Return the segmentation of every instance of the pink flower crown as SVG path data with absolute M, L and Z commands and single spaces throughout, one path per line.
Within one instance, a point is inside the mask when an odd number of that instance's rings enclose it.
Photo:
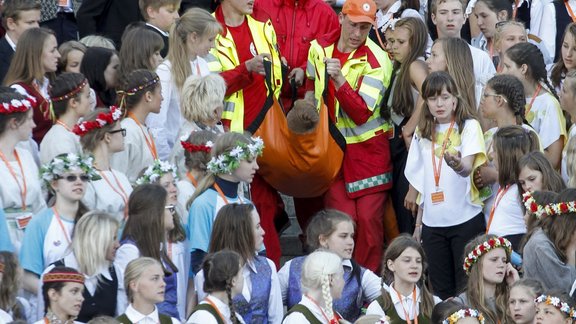
M 25 112 L 32 108 L 36 107 L 37 101 L 34 97 L 30 96 L 26 96 L 26 98 L 21 100 L 13 99 L 9 102 L 5 102 L 0 104 L 0 114 L 8 114 L 20 112 Z
M 496 248 L 504 248 L 509 255 L 512 251 L 512 246 L 510 242 L 505 238 L 501 237 L 491 238 L 479 245 L 474 248 L 466 257 L 463 264 L 463 268 L 468 275 L 472 266 L 478 261 L 480 257 L 492 250 Z
M 544 303 L 548 305 L 551 305 L 555 307 L 559 310 L 567 315 L 573 320 L 576 320 L 576 311 L 574 308 L 570 307 L 568 303 L 561 301 L 560 298 L 554 296 L 542 294 L 533 301 L 537 304 L 540 303 Z
M 111 106 L 110 111 L 105 113 L 101 113 L 97 116 L 95 120 L 88 121 L 84 121 L 74 126 L 73 131 L 77 136 L 83 136 L 95 129 L 101 128 L 107 125 L 110 125 L 119 120 L 122 116 L 122 110 L 115 106 Z

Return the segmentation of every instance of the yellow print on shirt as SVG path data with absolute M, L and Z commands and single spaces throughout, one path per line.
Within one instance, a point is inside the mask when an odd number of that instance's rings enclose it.
M 461 137 L 457 129 L 453 129 L 450 134 L 450 135 L 446 144 L 445 153 L 448 152 L 453 155 L 457 155 L 459 151 L 455 148 L 461 145 Z M 435 148 L 435 152 L 436 157 L 441 158 L 442 145 L 446 136 L 447 130 L 443 132 L 438 132 L 436 135 Z

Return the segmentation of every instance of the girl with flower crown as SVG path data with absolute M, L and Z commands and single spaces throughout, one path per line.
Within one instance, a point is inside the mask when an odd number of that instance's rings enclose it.
M 556 202 L 558 195 L 556 192 L 548 191 L 537 191 L 531 192 L 527 191 L 522 194 L 522 198 L 524 210 L 524 220 L 527 230 L 527 231 L 522 240 L 518 250 L 520 254 L 523 254 L 523 250 L 526 243 L 531 238 L 535 231 L 540 228 L 547 217 L 548 217 L 546 209 L 547 205 Z M 543 160 L 547 160 L 543 156 Z
M 81 201 L 85 194 L 88 181 L 98 178 L 97 173 L 92 166 L 92 158 L 69 153 L 59 155 L 41 168 L 41 175 L 45 186 L 54 196 L 54 205 L 37 214 L 29 223 L 26 230 L 20 255 L 21 264 L 24 271 L 24 289 L 36 295 L 39 285 L 39 277 L 47 266 L 64 257 L 67 253 L 70 247 L 74 227 L 77 222 L 88 210 Z
M 517 272 L 510 263 L 510 255 L 512 251 L 512 245 L 507 239 L 493 235 L 479 235 L 467 244 L 465 248 L 463 268 L 468 276 L 468 281 L 464 292 L 459 297 L 464 303 L 476 309 L 482 313 L 489 323 L 513 323 L 508 311 L 509 286 L 520 278 Z
M 43 276 L 42 295 L 44 300 L 45 310 L 45 316 L 34 324 L 63 324 L 82 323 L 75 321 L 81 310 L 84 300 L 83 296 L 85 279 L 83 274 L 72 268 L 63 266 L 59 266 L 53 268 Z
M 433 296 L 426 284 L 427 279 L 425 274 L 427 263 L 422 246 L 410 236 L 402 235 L 392 241 L 385 253 L 383 261 L 382 282 L 382 295 L 368 306 L 366 314 L 374 314 L 382 316 L 389 315 L 391 324 L 398 324 L 413 321 L 423 323 L 428 323 L 430 319 L 434 305 L 442 301 L 437 297 Z
M 140 69 L 129 73 L 124 79 L 117 92 L 120 102 L 120 108 L 124 110 L 126 117 L 120 123 L 122 128 L 126 130 L 126 136 L 124 140 L 124 150 L 113 154 L 110 164 L 112 168 L 121 172 L 127 176 L 131 183 L 134 183 L 143 169 L 152 164 L 154 160 L 158 158 L 155 141 L 146 123 L 147 116 L 152 113 L 157 114 L 160 110 L 160 105 L 162 101 L 162 97 L 160 80 L 156 73 L 148 70 Z
M 72 129 L 79 119 L 91 112 L 90 87 L 86 78 L 80 73 L 65 72 L 58 76 L 52 83 L 50 90 L 52 104 L 55 120 L 54 124 L 46 134 L 40 144 L 40 160 L 42 164 L 49 163 L 55 156 L 65 153 L 73 153 L 77 155 L 82 154 L 82 148 L 80 144 L 79 136 L 73 133 Z
M 287 324 L 317 323 L 328 324 L 337 324 L 342 318 L 338 313 L 333 310 L 333 300 L 341 297 L 344 285 L 343 270 L 340 257 L 333 252 L 323 251 L 316 251 L 307 256 L 302 267 L 301 282 L 303 295 L 301 301 L 289 310 L 282 323 Z
M 576 189 L 565 189 L 558 196 L 557 203 L 552 203 L 545 206 L 546 218 L 541 223 L 541 227 L 536 229 L 524 247 L 523 263 L 524 277 L 536 279 L 540 281 L 545 289 L 560 289 L 566 291 L 576 279 L 576 204 Z
M 208 173 L 199 183 L 194 194 L 188 203 L 189 209 L 187 238 L 190 242 L 191 260 L 191 270 L 194 274 L 199 271 L 204 256 L 207 252 L 213 223 L 220 208 L 228 203 L 251 203 L 249 200 L 239 195 L 239 186 L 241 182 L 250 184 L 258 168 L 256 159 L 262 152 L 264 143 L 258 138 L 251 138 L 239 133 L 232 132 L 224 134 L 217 138 L 211 150 L 211 159 L 207 165 Z
M 128 216 L 128 199 L 132 189 L 130 182 L 125 174 L 113 169 L 110 164 L 111 157 L 124 149 L 124 138 L 126 134 L 126 129 L 121 128 L 120 120 L 122 113 L 119 108 L 113 106 L 109 109 L 99 108 L 87 115 L 83 121 L 75 126 L 73 130 L 79 136 L 84 152 L 93 155 L 94 159 L 93 165 L 101 179 L 89 182 L 83 201 L 89 209 L 104 211 L 113 215 L 123 224 Z
M 182 88 L 182 92 L 180 102 L 181 109 L 184 120 L 179 130 L 178 137 L 181 141 L 185 141 L 189 138 L 191 138 L 193 133 L 199 131 L 209 131 L 218 135 L 223 133 L 223 128 L 220 121 L 222 114 L 224 97 L 226 90 L 226 85 L 224 79 L 217 74 L 210 74 L 202 77 L 194 75 L 187 78 Z M 186 148 L 177 141 L 171 153 L 170 160 L 177 166 L 179 174 L 184 178 L 185 173 L 187 172 L 184 159 Z
M 458 260 L 463 252 L 463 247 L 469 239 L 485 230 L 485 221 L 478 192 L 471 179 L 471 172 L 486 161 L 482 130 L 467 103 L 461 99 L 454 81 L 446 72 L 433 72 L 425 80 L 422 93 L 424 101 L 420 122 L 409 152 L 405 173 L 408 180 L 417 192 L 406 194 L 405 204 L 410 210 L 417 209 L 418 213 L 414 235 L 417 239 L 422 238 L 424 250 L 430 261 L 429 266 L 430 275 L 435 292 L 441 298 L 447 298 L 454 295 L 464 279 L 465 275 Z M 421 199 L 416 199 L 419 192 Z
M 561 290 L 554 290 L 541 295 L 535 299 L 536 307 L 535 324 L 572 324 L 576 322 L 576 310 L 574 309 L 575 303 L 571 297 Z
M 181 315 L 181 318 L 185 318 L 186 301 L 187 297 L 191 298 L 195 298 L 193 280 L 188 281 L 188 274 L 190 261 L 187 246 L 185 229 L 183 225 L 182 217 L 187 215 L 178 201 L 178 189 L 176 185 L 178 178 L 176 172 L 176 167 L 170 163 L 158 160 L 154 160 L 154 162 L 144 170 L 136 181 L 137 185 L 148 184 L 158 184 L 166 190 L 168 195 L 165 208 L 168 208 L 172 215 L 174 227 L 166 232 L 167 248 L 167 253 L 169 257 L 179 270 L 177 274 L 178 299 L 177 302 L 178 310 Z M 195 304 L 195 299 L 188 303 Z M 192 282 L 192 287 L 188 284 Z
M 431 319 L 431 323 L 436 324 L 485 324 L 485 319 L 482 313 L 475 309 L 470 308 L 454 299 L 450 299 L 436 305 L 434 308 Z
M 178 201 L 181 206 L 186 206 L 188 202 L 194 193 L 198 184 L 207 174 L 207 166 L 210 159 L 210 152 L 217 135 L 213 132 L 208 130 L 194 131 L 190 135 L 185 141 L 181 141 L 180 143 L 184 150 L 184 157 L 185 173 L 177 183 L 178 191 Z M 187 218 L 183 220 L 187 223 L 188 219 Z M 186 212 L 188 212 L 188 208 L 186 208 Z
M 46 207 L 41 188 L 41 183 L 38 177 L 38 168 L 31 153 L 27 150 L 16 147 L 18 143 L 29 139 L 35 124 L 33 120 L 33 110 L 37 102 L 34 98 L 19 94 L 15 90 L 5 87 L 0 87 L 0 178 L 3 182 L 0 186 L 0 199 L 5 217 L 5 221 L 12 244 L 15 248 L 15 252 L 19 253 L 25 227 L 34 215 Z

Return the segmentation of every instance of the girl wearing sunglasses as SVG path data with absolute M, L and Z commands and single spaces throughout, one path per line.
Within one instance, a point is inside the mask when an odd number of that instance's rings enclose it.
M 22 266 L 25 271 L 24 278 L 24 288 L 35 295 L 39 286 L 39 278 L 46 266 L 62 258 L 69 247 L 74 226 L 80 217 L 88 211 L 86 207 L 81 201 L 86 191 L 87 181 L 98 178 L 96 171 L 92 165 L 92 158 L 69 153 L 58 155 L 40 169 L 44 186 L 53 194 L 53 206 L 49 207 L 33 217 L 26 230 L 20 255 Z

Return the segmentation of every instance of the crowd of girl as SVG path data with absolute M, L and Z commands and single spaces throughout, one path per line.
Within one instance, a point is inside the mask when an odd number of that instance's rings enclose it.
M 371 35 L 394 62 L 390 82 L 383 91 L 380 113 L 393 129 L 389 137 L 393 169 L 392 208 L 381 214 L 404 235 L 386 238 L 387 245 L 379 267 L 355 261 L 356 220 L 341 211 L 326 209 L 316 213 L 303 230 L 308 254 L 280 264 L 276 249 L 266 239 L 277 235 L 250 193 L 253 180 L 260 181 L 258 160 L 267 144 L 252 135 L 229 131 L 220 120 L 231 108 L 222 103 L 239 84 L 227 84 L 221 75 L 211 73 L 206 59 L 217 35 L 225 33 L 222 24 L 207 11 L 193 7 L 171 24 L 166 59 L 160 55 L 166 41 L 142 24 L 134 23 L 126 27 L 119 52 L 109 45 L 87 46 L 73 40 L 59 45 L 52 30 L 35 27 L 22 31 L 0 95 L 0 322 L 59 323 L 375 323 L 576 323 L 576 188 L 576 115 L 576 23 L 567 23 L 565 10 L 572 15 L 572 0 L 561 6 L 527 1 L 487 0 L 431 0 L 429 14 L 422 3 L 366 0 L 366 5 L 376 5 L 379 17 Z M 469 43 L 458 35 L 468 15 L 470 29 L 479 31 Z M 438 29 L 434 42 L 424 20 L 428 13 Z M 449 7 L 458 22 L 444 22 Z M 555 25 L 543 18 L 554 17 Z

